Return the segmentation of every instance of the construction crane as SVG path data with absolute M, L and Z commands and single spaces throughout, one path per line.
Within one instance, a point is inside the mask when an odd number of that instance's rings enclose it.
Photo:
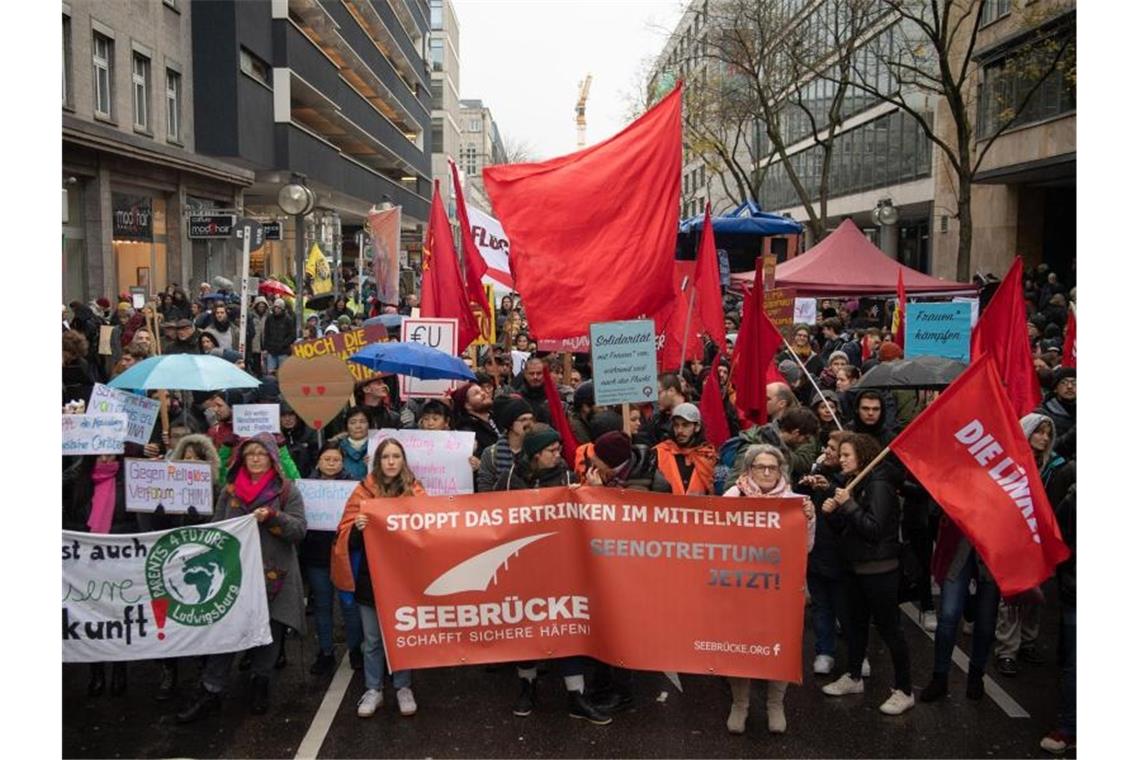
M 579 94 L 576 107 L 577 139 L 577 147 L 580 149 L 585 147 L 586 143 L 586 104 L 593 75 L 588 73 L 585 79 L 579 83 Z

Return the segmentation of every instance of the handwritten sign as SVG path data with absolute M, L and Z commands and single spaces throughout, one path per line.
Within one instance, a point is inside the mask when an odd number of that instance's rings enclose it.
M 148 443 L 161 406 L 159 401 L 112 388 L 96 383 L 93 388 L 87 407 L 87 414 L 125 414 L 128 418 L 128 428 L 126 441 L 141 444 Z
M 409 467 L 417 479 L 423 484 L 430 496 L 467 494 L 474 493 L 473 472 L 469 462 L 475 447 L 474 433 L 469 431 L 433 431 L 410 429 L 383 429 L 370 432 L 368 447 L 368 460 L 370 464 L 380 442 L 387 438 L 394 438 L 402 444 L 405 450 Z
M 279 411 L 279 404 L 238 404 L 233 406 L 233 425 L 234 433 L 240 437 L 248 437 L 263 432 L 275 434 L 280 432 Z
M 907 359 L 925 355 L 937 356 L 968 363 L 970 359 L 971 307 L 969 303 L 911 303 L 907 304 L 905 331 L 905 352 Z
M 206 462 L 126 459 L 126 510 L 140 512 L 153 512 L 160 504 L 167 514 L 185 514 L 191 506 L 200 514 L 213 514 L 213 482 L 210 466 Z
M 75 455 L 118 454 L 123 453 L 128 427 L 128 418 L 125 413 L 107 414 L 62 415 L 62 455 Z
M 356 382 L 377 374 L 366 366 L 348 361 L 348 357 L 372 343 L 388 341 L 387 328 L 382 325 L 368 325 L 357 329 L 298 342 L 292 345 L 291 350 L 294 357 L 306 359 L 329 355 L 338 356 L 351 372 Z
M 303 498 L 308 531 L 336 531 L 348 499 L 359 482 L 355 480 L 300 479 L 293 482 Z
M 655 323 L 651 320 L 631 320 L 615 322 L 593 323 L 590 327 L 594 375 L 594 390 L 596 402 L 599 406 L 627 403 L 643 403 L 653 401 L 657 388 L 656 340 Z
M 401 341 L 423 344 L 453 356 L 458 355 L 458 320 L 453 318 L 405 318 L 401 324 Z M 455 387 L 456 382 L 452 380 L 424 380 L 406 375 L 400 375 L 400 392 L 402 397 L 433 398 L 443 398 Z
M 795 290 L 785 288 L 772 288 L 764 291 L 764 307 L 765 311 L 774 325 L 785 337 L 789 337 L 795 320 Z
M 805 324 L 810 326 L 815 324 L 817 313 L 817 301 L 813 298 L 797 298 L 794 299 L 794 305 L 793 320 L 794 324 Z

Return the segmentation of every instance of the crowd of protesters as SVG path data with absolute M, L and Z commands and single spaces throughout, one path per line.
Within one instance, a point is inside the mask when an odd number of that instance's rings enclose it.
M 370 463 L 366 454 L 369 429 L 404 427 L 470 431 L 476 439 L 470 462 L 476 491 L 491 492 L 579 483 L 686 495 L 801 496 L 807 521 L 807 594 L 814 652 L 812 670 L 824 694 L 837 698 L 864 692 L 871 667 L 865 655 L 872 624 L 891 655 L 891 687 L 882 694 L 881 713 L 896 715 L 946 697 L 951 657 L 962 621 L 971 638 L 966 698 L 980 700 L 992 648 L 998 674 L 1008 678 L 1046 661 L 1038 641 L 1042 625 L 1060 625 L 1061 716 L 1040 747 L 1056 754 L 1075 747 L 1076 569 L 1076 371 L 1060 365 L 1066 318 L 1076 299 L 1044 268 L 1026 277 L 1027 328 L 1045 401 L 1021 421 L 1072 558 L 1058 568 L 1056 582 L 1014 598 L 1002 598 L 981 557 L 913 476 L 889 455 L 853 488 L 848 485 L 937 394 L 931 391 L 861 388 L 858 381 L 872 366 L 901 360 L 903 352 L 887 330 L 867 319 L 855 301 L 820 301 L 817 324 L 795 325 L 777 362 L 782 381 L 767 385 L 767 424 L 750 426 L 735 413 L 728 369 L 739 316 L 729 303 L 725 326 L 729 341 L 718 366 L 709 366 L 716 351 L 659 377 L 657 402 L 623 412 L 595 404 L 589 356 L 539 352 L 517 296 L 496 303 L 498 344 L 482 347 L 470 362 L 476 377 L 440 400 L 400 399 L 395 378 L 376 376 L 356 384 L 354 402 L 318 435 L 281 399 L 274 376 L 297 337 L 293 313 L 283 299 L 254 298 L 247 327 L 247 357 L 238 355 L 237 297 L 205 282 L 192 298 L 175 286 L 141 310 L 102 299 L 64 309 L 63 403 L 87 398 L 95 382 L 105 382 L 160 348 L 163 353 L 212 353 L 262 378 L 256 390 L 172 394 L 170 432 L 156 431 L 146 446 L 127 444 L 126 455 L 64 458 L 63 527 L 109 534 L 153 530 L 206 520 L 203 516 L 138 515 L 124 511 L 123 456 L 201 460 L 216 469 L 218 518 L 253 513 L 261 525 L 262 552 L 285 571 L 270 595 L 273 643 L 244 654 L 204 657 L 198 687 L 176 717 L 186 723 L 220 710 L 233 659 L 250 672 L 249 710 L 266 712 L 272 671 L 284 664 L 286 631 L 302 632 L 311 613 L 318 643 L 310 672 L 327 675 L 335 668 L 334 606 L 338 607 L 351 668 L 364 670 L 365 689 L 356 713 L 369 718 L 383 705 L 385 663 L 373 588 L 364 555 L 362 500 L 424 493 L 397 440 L 384 439 Z M 603 725 L 634 703 L 634 671 L 570 657 L 554 663 L 566 686 L 569 715 Z M 299 493 L 289 483 L 299 477 L 359 481 L 336 532 L 306 531 Z M 367 309 L 352 294 L 307 317 L 303 338 L 356 326 L 371 313 L 409 310 L 416 302 Z M 280 403 L 281 433 L 238 440 L 230 424 L 234 403 Z M 697 402 L 714 371 L 721 382 L 731 438 L 718 448 L 707 442 Z M 932 672 L 915 675 L 899 612 L 906 601 L 917 605 L 920 625 L 934 634 Z M 521 718 L 535 711 L 539 663 L 515 663 L 519 690 L 511 711 Z M 567 462 L 543 384 L 549 370 L 577 445 L 575 461 Z M 750 680 L 731 678 L 727 731 L 744 733 L 753 689 Z M 771 681 L 765 687 L 767 728 L 775 734 L 788 730 L 783 705 L 788 683 Z M 401 715 L 417 712 L 410 671 L 395 671 L 390 678 Z M 177 691 L 178 666 L 167 660 L 155 699 L 171 700 Z M 91 667 L 88 694 L 98 696 L 107 688 L 103 665 Z M 112 667 L 110 694 L 127 691 L 127 666 Z M 1044 621 L 1045 593 L 1056 594 L 1060 621 Z

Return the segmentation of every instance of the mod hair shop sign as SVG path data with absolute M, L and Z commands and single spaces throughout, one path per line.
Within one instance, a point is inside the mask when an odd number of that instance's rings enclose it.
M 113 225 L 112 236 L 114 240 L 122 240 L 148 242 L 153 241 L 153 224 L 152 201 L 151 197 L 118 193 L 112 193 L 113 217 Z

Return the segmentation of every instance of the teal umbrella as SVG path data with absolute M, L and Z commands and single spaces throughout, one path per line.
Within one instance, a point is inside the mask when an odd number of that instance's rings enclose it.
M 125 390 L 150 390 L 154 389 L 207 391 L 234 388 L 254 388 L 260 385 L 258 380 L 233 364 L 213 355 L 175 354 L 149 358 L 136 364 L 108 383 L 109 387 Z

